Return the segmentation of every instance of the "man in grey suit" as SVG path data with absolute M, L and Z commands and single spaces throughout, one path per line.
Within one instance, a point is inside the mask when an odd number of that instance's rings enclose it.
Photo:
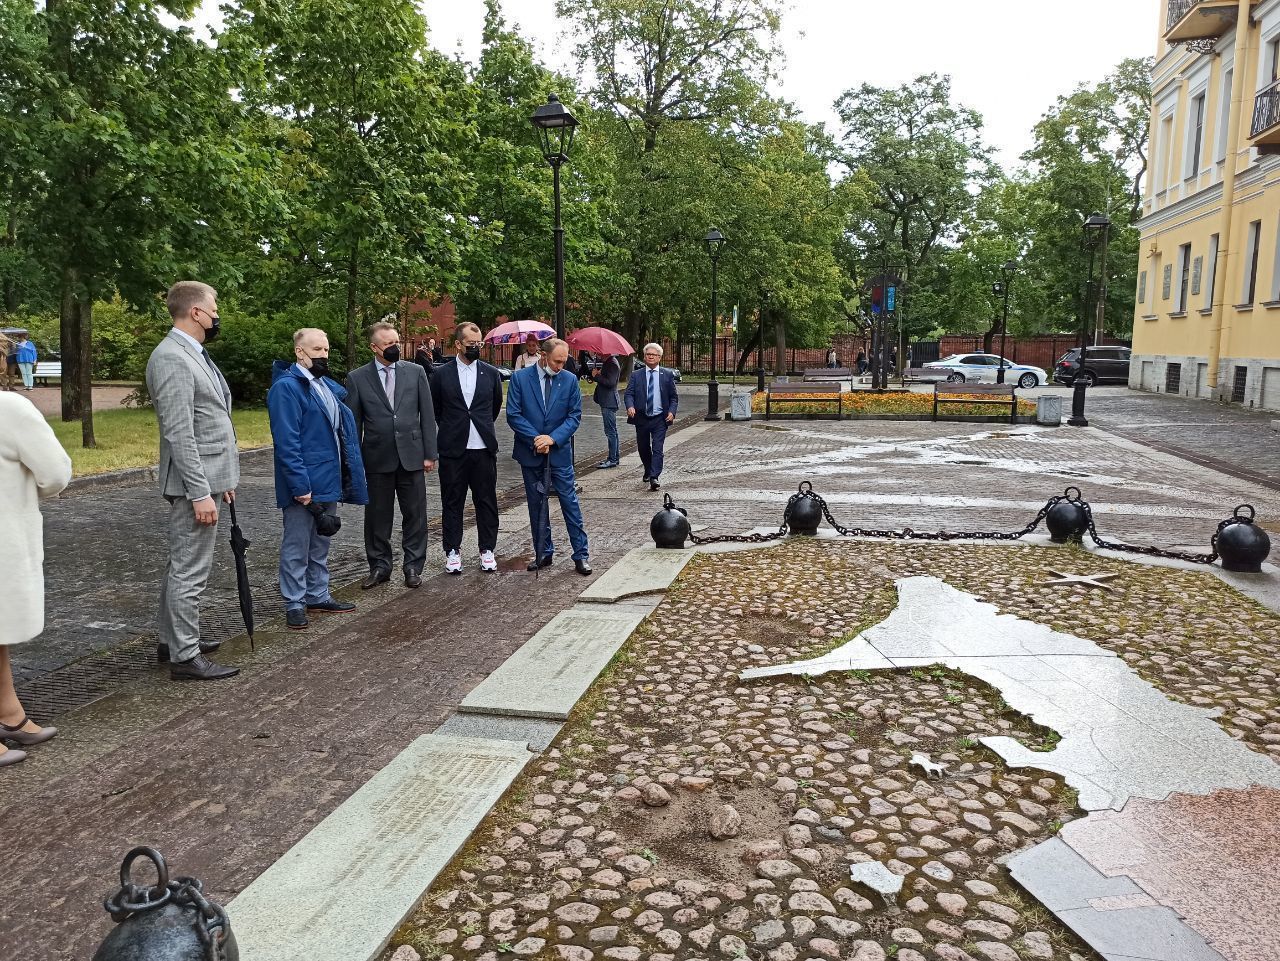
M 220 645 L 201 641 L 199 625 L 200 597 L 206 587 L 214 556 L 220 501 L 232 503 L 239 480 L 238 447 L 230 414 L 232 400 L 228 385 L 204 346 L 220 332 L 216 290 L 202 282 L 184 281 L 174 284 L 166 296 L 173 327 L 151 354 L 146 371 L 146 381 L 159 422 L 160 438 L 159 484 L 169 506 L 168 529 L 169 558 L 160 596 L 158 657 L 169 661 L 171 677 L 176 680 L 215 680 L 238 675 L 239 669 L 216 664 L 206 656 Z
M 406 587 L 419 588 L 426 555 L 427 533 L 425 473 L 434 470 L 437 459 L 436 423 L 429 380 L 423 366 L 400 360 L 400 337 L 395 325 L 383 321 L 372 326 L 369 338 L 373 361 L 348 373 L 346 404 L 352 409 L 357 424 L 368 485 L 369 500 L 365 512 L 365 544 L 370 573 L 360 585 L 367 590 L 390 579 L 393 562 L 391 539 L 395 501 L 399 502 L 402 526 L 403 566 Z

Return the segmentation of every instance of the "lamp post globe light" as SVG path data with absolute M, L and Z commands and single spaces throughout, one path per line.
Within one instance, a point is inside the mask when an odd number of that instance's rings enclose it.
M 1001 271 L 1002 279 L 992 285 L 993 293 L 1003 298 L 1003 308 L 1001 328 L 1000 353 L 1000 363 L 997 375 L 997 384 L 1005 384 L 1007 323 L 1009 308 L 1009 293 L 1017 267 L 1017 262 L 1011 259 L 1002 264 Z
M 1081 427 L 1089 425 L 1085 413 L 1087 380 L 1084 374 L 1087 357 L 1089 329 L 1095 294 L 1101 294 L 1097 299 L 1097 311 L 1105 310 L 1105 281 L 1101 280 L 1095 285 L 1093 278 L 1095 259 L 1100 249 L 1103 275 L 1106 269 L 1106 256 L 1111 220 L 1105 215 L 1094 211 L 1083 225 L 1084 245 L 1089 252 L 1089 262 L 1085 298 L 1085 308 L 1083 312 L 1077 375 L 1073 380 L 1072 414 L 1067 421 L 1068 425 Z
M 718 388 L 716 364 L 716 351 L 718 312 L 718 262 L 727 238 L 716 228 L 712 227 L 704 239 L 712 264 L 711 313 L 711 338 L 710 342 L 711 364 L 711 377 L 708 383 L 708 408 L 705 420 L 716 421 L 721 419 L 718 409 Z
M 565 335 L 564 234 L 561 219 L 560 166 L 566 162 L 578 122 L 554 93 L 549 95 L 547 103 L 536 108 L 530 120 L 538 132 L 544 157 L 553 170 L 555 294 L 555 321 L 556 337 L 563 339 Z

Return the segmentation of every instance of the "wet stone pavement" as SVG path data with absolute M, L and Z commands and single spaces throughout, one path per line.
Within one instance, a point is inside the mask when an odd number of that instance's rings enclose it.
M 1122 569 L 1131 582 L 1120 595 L 1038 586 L 1040 549 L 823 542 L 785 547 L 787 564 L 765 561 L 776 552 L 700 558 L 574 713 L 560 740 L 531 767 L 433 890 L 428 906 L 402 934 L 428 957 L 492 961 L 499 955 L 626 960 L 751 955 L 758 937 L 773 961 L 813 957 L 879 961 L 883 958 L 1000 961 L 1094 955 L 1003 875 L 997 857 L 1055 832 L 1080 814 L 1060 777 L 1006 768 L 976 737 L 1004 733 L 1047 750 L 1051 734 L 1006 711 L 994 691 L 950 671 L 736 683 L 733 671 L 819 653 L 891 610 L 893 577 L 928 572 L 1022 617 L 1063 627 L 1113 650 L 1171 698 L 1224 711 L 1218 723 L 1255 752 L 1277 756 L 1276 616 L 1227 592 L 1218 578 L 1066 553 L 1082 571 Z M 562 562 L 535 578 L 523 571 L 527 518 L 520 504 L 504 516 L 499 575 L 431 576 L 419 592 L 392 583 L 367 594 L 348 589 L 361 612 L 285 633 L 268 596 L 256 653 L 235 637 L 225 652 L 245 673 L 219 685 L 178 685 L 140 664 L 103 699 L 58 716 L 61 736 L 0 777 L 0 822 L 23 827 L 0 838 L 11 888 L 0 904 L 0 961 L 84 959 L 110 925 L 99 903 L 113 885 L 121 854 L 135 842 L 157 844 L 181 873 L 202 877 L 213 898 L 226 903 L 417 737 L 437 728 L 464 696 L 590 584 Z M 1237 503 L 1252 502 L 1266 521 L 1280 517 L 1280 494 L 1096 432 L 956 424 L 807 422 L 696 425 L 673 436 L 664 485 L 703 534 L 775 527 L 796 484 L 812 480 L 842 524 L 1013 531 L 1070 482 L 1084 489 L 1105 535 L 1135 543 L 1204 549 L 1217 523 Z M 69 629 L 84 592 L 127 611 L 144 647 L 160 564 L 136 560 L 141 512 L 158 500 L 149 486 L 72 495 L 54 505 L 54 532 L 87 562 L 63 569 L 61 625 Z M 585 475 L 583 501 L 597 573 L 648 539 L 648 522 L 663 497 L 643 490 L 634 455 L 618 470 Z M 877 859 L 907 879 L 895 915 L 847 880 L 849 863 Z M 262 594 L 274 589 L 276 511 L 250 512 Z M 691 845 L 726 803 L 741 815 L 740 842 L 701 854 Z M 930 779 L 908 762 L 917 749 L 950 766 L 944 779 Z M 250 467 L 248 483 L 268 488 L 270 461 Z M 359 550 L 359 522 L 353 515 L 348 549 Z M 121 567 L 125 588 L 101 586 Z

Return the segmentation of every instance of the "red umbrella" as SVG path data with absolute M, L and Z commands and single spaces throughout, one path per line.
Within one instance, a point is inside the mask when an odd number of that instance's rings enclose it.
M 627 356 L 633 354 L 634 350 L 627 340 L 619 334 L 606 328 L 596 326 L 577 329 L 569 334 L 566 339 L 570 349 L 576 352 L 585 350 L 598 355 L 618 355 Z
M 531 320 L 518 320 L 504 323 L 496 327 L 488 333 L 484 339 L 486 343 L 498 344 L 523 343 L 529 333 L 535 334 L 539 340 L 545 340 L 554 336 L 555 332 L 553 328 L 542 322 Z

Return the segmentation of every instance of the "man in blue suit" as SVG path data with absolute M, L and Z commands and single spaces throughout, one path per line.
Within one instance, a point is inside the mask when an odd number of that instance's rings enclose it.
M 276 361 L 273 366 L 273 384 L 266 396 L 273 442 L 277 504 L 282 510 L 284 531 L 281 545 L 279 573 L 280 591 L 285 602 L 287 628 L 298 630 L 308 627 L 307 613 L 347 613 L 355 610 L 355 604 L 336 600 L 330 595 L 328 561 L 330 537 L 320 531 L 319 518 L 326 514 L 325 527 L 335 522 L 338 502 L 365 505 L 368 501 L 366 478 L 354 415 L 344 403 L 347 391 L 328 376 L 329 343 L 324 330 L 303 327 L 294 334 L 295 363 Z
M 549 518 L 549 489 L 555 489 L 571 542 L 576 571 L 583 575 L 591 574 L 588 541 L 575 489 L 572 438 L 582 420 L 581 392 L 577 378 L 564 370 L 569 354 L 568 345 L 562 340 L 554 338 L 544 342 L 541 362 L 516 371 L 509 383 L 506 401 L 508 423 L 514 433 L 513 456 L 522 468 L 534 545 L 534 557 L 527 567 L 531 571 L 551 565 L 554 557 Z
M 649 483 L 651 492 L 660 489 L 659 479 L 663 468 L 663 450 L 668 427 L 674 421 L 679 401 L 674 375 L 670 370 L 660 367 L 662 348 L 658 343 L 649 343 L 643 348 L 644 367 L 633 371 L 626 388 L 625 397 L 629 423 L 633 423 L 636 429 L 638 450 L 644 469 L 643 481 Z

